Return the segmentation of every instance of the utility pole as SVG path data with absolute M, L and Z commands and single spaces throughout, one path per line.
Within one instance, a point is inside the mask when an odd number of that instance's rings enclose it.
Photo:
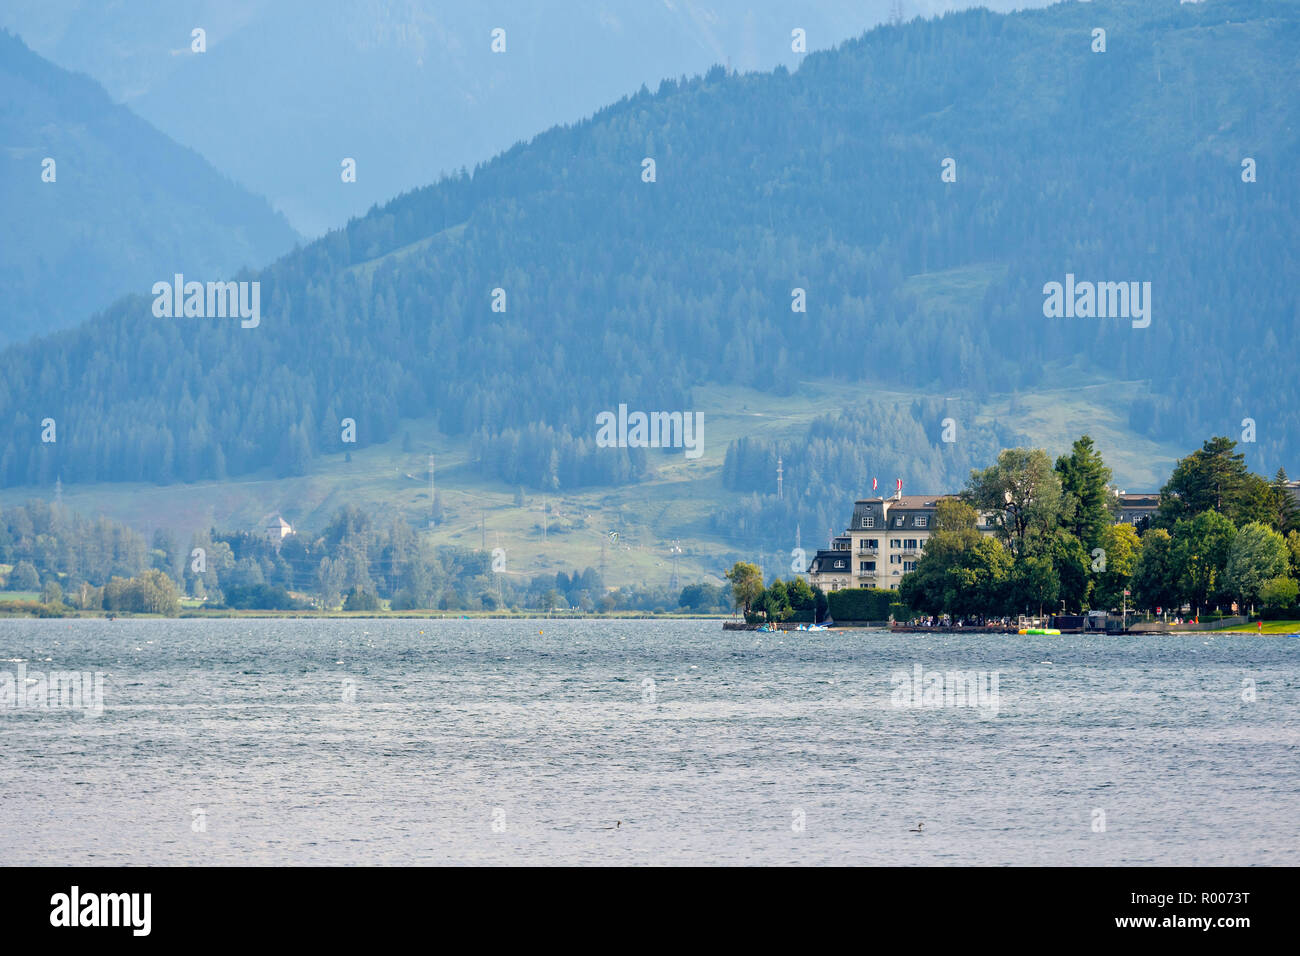
M 436 498 L 435 477 L 435 458 L 432 453 L 428 457 L 429 488 L 430 502 L 429 525 L 431 529 L 435 526 L 435 502 Z
M 682 551 L 677 540 L 674 540 L 671 550 L 673 565 L 672 574 L 669 587 L 674 591 L 679 589 L 678 566 L 678 556 Z
M 777 494 L 778 500 L 783 500 L 783 460 L 778 456 L 777 483 Z

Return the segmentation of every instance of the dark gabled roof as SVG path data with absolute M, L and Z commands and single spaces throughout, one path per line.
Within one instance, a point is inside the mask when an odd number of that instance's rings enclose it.
M 899 498 L 878 498 L 858 500 L 855 504 L 850 530 L 854 532 L 873 531 L 886 531 L 931 530 L 933 516 L 938 502 L 953 496 L 943 495 L 904 495 Z M 868 528 L 863 525 L 863 518 L 869 516 L 875 519 L 872 527 Z M 904 519 L 900 525 L 898 518 Z
M 1157 492 L 1150 493 L 1120 493 L 1118 496 L 1121 506 L 1125 508 L 1146 507 L 1154 508 L 1159 506 L 1161 495 Z
M 819 550 L 811 561 L 808 569 L 809 573 L 832 573 L 837 571 L 852 572 L 852 553 L 844 550 Z M 835 567 L 833 560 L 843 561 L 843 567 Z

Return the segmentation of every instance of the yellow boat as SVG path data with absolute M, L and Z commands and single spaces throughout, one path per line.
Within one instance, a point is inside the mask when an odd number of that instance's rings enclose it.
M 1062 633 L 1059 629 L 1041 628 L 1020 628 L 1017 633 L 1021 635 L 1037 635 L 1058 636 Z

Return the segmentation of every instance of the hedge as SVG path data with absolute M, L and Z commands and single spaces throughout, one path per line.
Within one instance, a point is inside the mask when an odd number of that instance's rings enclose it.
M 831 617 L 837 621 L 886 621 L 891 613 L 891 605 L 896 604 L 897 592 L 885 589 L 871 588 L 869 589 L 844 589 L 832 592 L 827 595 Z

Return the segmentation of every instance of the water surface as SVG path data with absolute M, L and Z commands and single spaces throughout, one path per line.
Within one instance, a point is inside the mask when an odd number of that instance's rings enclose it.
M 433 620 L 0 620 L 0 669 L 104 671 L 104 712 L 97 718 L 66 709 L 0 708 L 0 864 L 582 864 L 1298 864 L 1300 855 L 1300 638 L 1243 635 L 1142 638 L 899 635 L 862 631 L 775 635 L 722 631 L 720 622 Z M 997 707 L 896 708 L 892 675 L 922 671 L 975 671 L 998 677 Z

